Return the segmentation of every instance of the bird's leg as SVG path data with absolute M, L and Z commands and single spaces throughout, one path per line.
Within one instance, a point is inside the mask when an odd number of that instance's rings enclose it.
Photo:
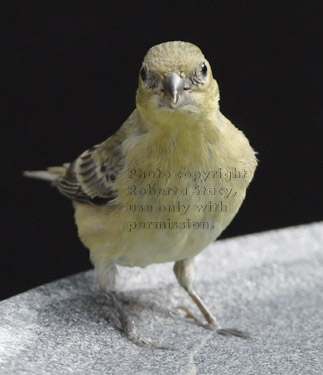
M 208 323 L 208 328 L 214 330 L 218 333 L 224 335 L 236 336 L 246 338 L 250 336 L 245 333 L 235 329 L 222 329 L 216 318 L 208 309 L 202 300 L 199 296 L 195 291 L 192 286 L 195 274 L 194 270 L 193 261 L 192 259 L 186 259 L 181 261 L 176 262 L 174 266 L 174 272 L 177 279 L 179 283 L 187 292 L 199 309 L 207 321 Z M 200 320 L 190 313 L 186 308 L 181 308 L 186 311 L 188 316 L 192 318 L 200 324 Z
M 208 310 L 206 306 L 202 300 L 195 291 L 192 286 L 195 274 L 193 264 L 193 262 L 190 258 L 185 260 L 176 262 L 174 266 L 174 272 L 177 279 L 179 283 L 187 292 L 202 313 L 212 329 L 217 330 L 221 328 L 217 320 L 213 314 Z M 195 321 L 199 322 L 198 318 L 194 317 L 194 315 L 184 308 L 183 310 L 187 312 L 189 317 L 192 317 Z
M 100 259 L 95 264 L 95 269 L 96 277 L 103 291 L 105 291 L 110 303 L 110 310 L 111 312 L 110 317 L 116 327 L 125 334 L 128 339 L 135 344 L 141 346 L 152 346 L 149 342 L 140 335 L 134 321 L 130 315 L 126 310 L 125 305 L 120 295 L 114 290 L 116 281 L 117 269 L 115 262 L 107 261 Z

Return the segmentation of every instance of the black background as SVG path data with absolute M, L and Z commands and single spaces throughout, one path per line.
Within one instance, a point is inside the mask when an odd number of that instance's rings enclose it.
M 150 46 L 169 40 L 183 40 L 193 42 L 200 47 L 212 65 L 214 75 L 220 86 L 222 112 L 247 135 L 252 145 L 259 153 L 260 163 L 242 209 L 221 238 L 322 220 L 322 156 L 323 83 L 321 54 L 323 41 L 321 1 L 132 1 L 13 1 L 1 2 L 1 35 L 5 44 L 1 51 L 1 72 L 4 78 L 1 135 L 1 210 L 2 222 L 0 268 L 1 299 L 46 282 L 89 268 L 88 252 L 78 240 L 70 202 L 45 183 L 21 177 L 22 170 L 40 169 L 72 160 L 84 150 L 108 137 L 117 129 L 133 110 L 139 69 L 144 55 Z

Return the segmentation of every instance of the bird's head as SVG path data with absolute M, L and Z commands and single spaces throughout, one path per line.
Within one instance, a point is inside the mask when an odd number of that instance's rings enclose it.
M 219 93 L 217 83 L 213 78 L 210 65 L 198 47 L 188 42 L 176 41 L 159 44 L 153 47 L 148 51 L 144 59 L 139 75 L 139 86 L 137 92 L 137 107 L 140 113 L 144 117 L 157 117 L 166 120 L 173 116 L 201 114 L 206 115 L 218 108 Z

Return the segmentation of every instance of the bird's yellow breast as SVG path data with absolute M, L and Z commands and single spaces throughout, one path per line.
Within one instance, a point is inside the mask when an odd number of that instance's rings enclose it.
M 218 236 L 234 217 L 244 198 L 246 188 L 252 177 L 255 165 L 254 153 L 243 134 L 224 118 L 221 126 L 225 128 L 225 132 L 219 130 L 215 123 L 204 119 L 202 123 L 197 116 L 174 116 L 171 121 L 165 121 L 171 114 L 167 114 L 159 119 L 161 127 L 159 132 L 149 131 L 125 142 L 125 165 L 116 182 L 118 197 L 115 205 L 100 208 L 76 203 L 75 217 L 81 239 L 91 251 L 91 257 L 95 263 L 103 259 L 110 260 L 122 265 L 133 266 L 145 266 L 149 264 L 178 260 L 193 257 Z M 236 177 L 230 179 L 226 177 L 230 171 L 236 172 Z M 229 144 L 234 140 L 234 148 Z

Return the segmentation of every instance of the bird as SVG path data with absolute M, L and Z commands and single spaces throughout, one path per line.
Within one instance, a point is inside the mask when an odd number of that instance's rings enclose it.
M 182 41 L 169 41 L 151 47 L 146 54 L 139 71 L 136 107 L 119 129 L 104 141 L 84 151 L 72 162 L 38 171 L 25 171 L 24 176 L 50 181 L 62 195 L 72 200 L 75 211 L 75 220 L 81 242 L 88 248 L 98 281 L 103 290 L 111 293 L 116 304 L 115 286 L 118 267 L 144 267 L 155 263 L 174 262 L 173 270 L 180 286 L 187 292 L 206 320 L 206 327 L 224 335 L 247 338 L 248 334 L 237 329 L 223 328 L 194 288 L 194 258 L 221 234 L 236 215 L 245 197 L 247 188 L 253 177 L 258 162 L 256 154 L 243 132 L 235 127 L 219 110 L 219 87 L 213 76 L 210 64 L 198 46 Z M 201 322 L 186 309 L 187 315 Z

